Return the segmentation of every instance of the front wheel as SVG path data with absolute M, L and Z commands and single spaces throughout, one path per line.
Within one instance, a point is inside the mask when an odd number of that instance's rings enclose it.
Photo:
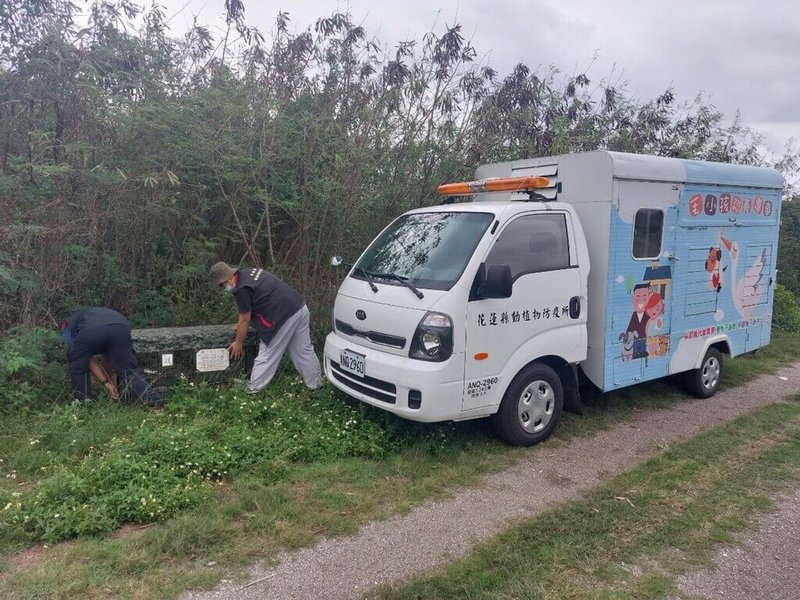
M 492 416 L 492 423 L 499 437 L 512 445 L 529 446 L 543 441 L 555 430 L 563 409 L 563 386 L 558 374 L 549 366 L 542 364 L 533 364 L 522 370 L 514 379 L 507 389 L 497 413 Z
M 710 398 L 715 394 L 721 381 L 723 370 L 723 358 L 721 352 L 717 349 L 711 346 L 707 351 L 704 357 L 700 368 L 686 372 L 685 377 L 685 384 L 688 391 L 693 395 L 699 398 Z

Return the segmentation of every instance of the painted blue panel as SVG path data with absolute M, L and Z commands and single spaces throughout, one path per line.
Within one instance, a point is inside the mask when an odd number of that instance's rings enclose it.
M 686 184 L 712 184 L 731 187 L 745 187 L 768 188 L 779 191 L 783 186 L 783 180 L 781 174 L 775 170 L 758 167 L 727 164 L 703 161 L 687 160 L 682 160 L 686 173 Z
M 718 180 L 709 185 L 686 185 L 674 206 L 661 206 L 665 213 L 661 255 L 652 260 L 635 260 L 632 255 L 634 228 L 630 213 L 622 214 L 612 205 L 611 235 L 607 298 L 604 390 L 611 390 L 686 369 L 703 350 L 712 336 L 727 338 L 733 356 L 759 347 L 769 342 L 777 251 L 778 223 L 780 208 L 780 176 L 768 170 L 716 165 L 704 171 L 698 169 L 692 176 L 698 180 L 714 177 Z M 647 206 L 648 198 L 642 197 L 639 205 Z M 739 181 L 739 186 L 727 185 L 726 181 Z M 750 202 L 745 213 L 745 199 Z M 628 208 L 633 200 L 627 197 Z

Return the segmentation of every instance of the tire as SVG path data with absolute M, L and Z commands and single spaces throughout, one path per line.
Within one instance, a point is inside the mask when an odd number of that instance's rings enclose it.
M 497 413 L 491 417 L 494 428 L 499 437 L 511 445 L 528 446 L 544 441 L 556 428 L 562 412 L 564 395 L 562 382 L 555 370 L 544 364 L 533 364 L 523 369 L 513 380 L 506 391 Z
M 704 357 L 700 368 L 686 372 L 684 381 L 686 389 L 693 395 L 698 398 L 710 398 L 717 392 L 722 378 L 723 370 L 723 357 L 721 353 L 718 349 L 711 347 L 707 351 Z

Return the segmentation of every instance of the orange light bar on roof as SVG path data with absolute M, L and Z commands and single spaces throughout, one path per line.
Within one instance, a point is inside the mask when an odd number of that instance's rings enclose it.
M 437 189 L 437 193 L 441 195 L 453 196 L 470 195 L 482 192 L 498 192 L 502 191 L 515 192 L 521 192 L 541 188 L 549 187 L 550 183 L 548 177 L 534 176 L 522 176 L 524 177 L 502 178 L 490 178 L 477 181 L 452 183 L 440 185 Z

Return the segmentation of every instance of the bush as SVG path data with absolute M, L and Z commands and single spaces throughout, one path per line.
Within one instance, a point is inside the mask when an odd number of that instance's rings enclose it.
M 15 412 L 27 412 L 35 408 L 49 404 L 63 395 L 67 387 L 68 378 L 65 365 L 63 344 L 54 330 L 39 328 L 28 329 L 18 328 L 9 331 L 0 341 L 0 413 Z
M 772 324 L 776 329 L 789 332 L 800 332 L 800 303 L 795 295 L 788 289 L 781 284 L 777 284 L 775 290 Z

